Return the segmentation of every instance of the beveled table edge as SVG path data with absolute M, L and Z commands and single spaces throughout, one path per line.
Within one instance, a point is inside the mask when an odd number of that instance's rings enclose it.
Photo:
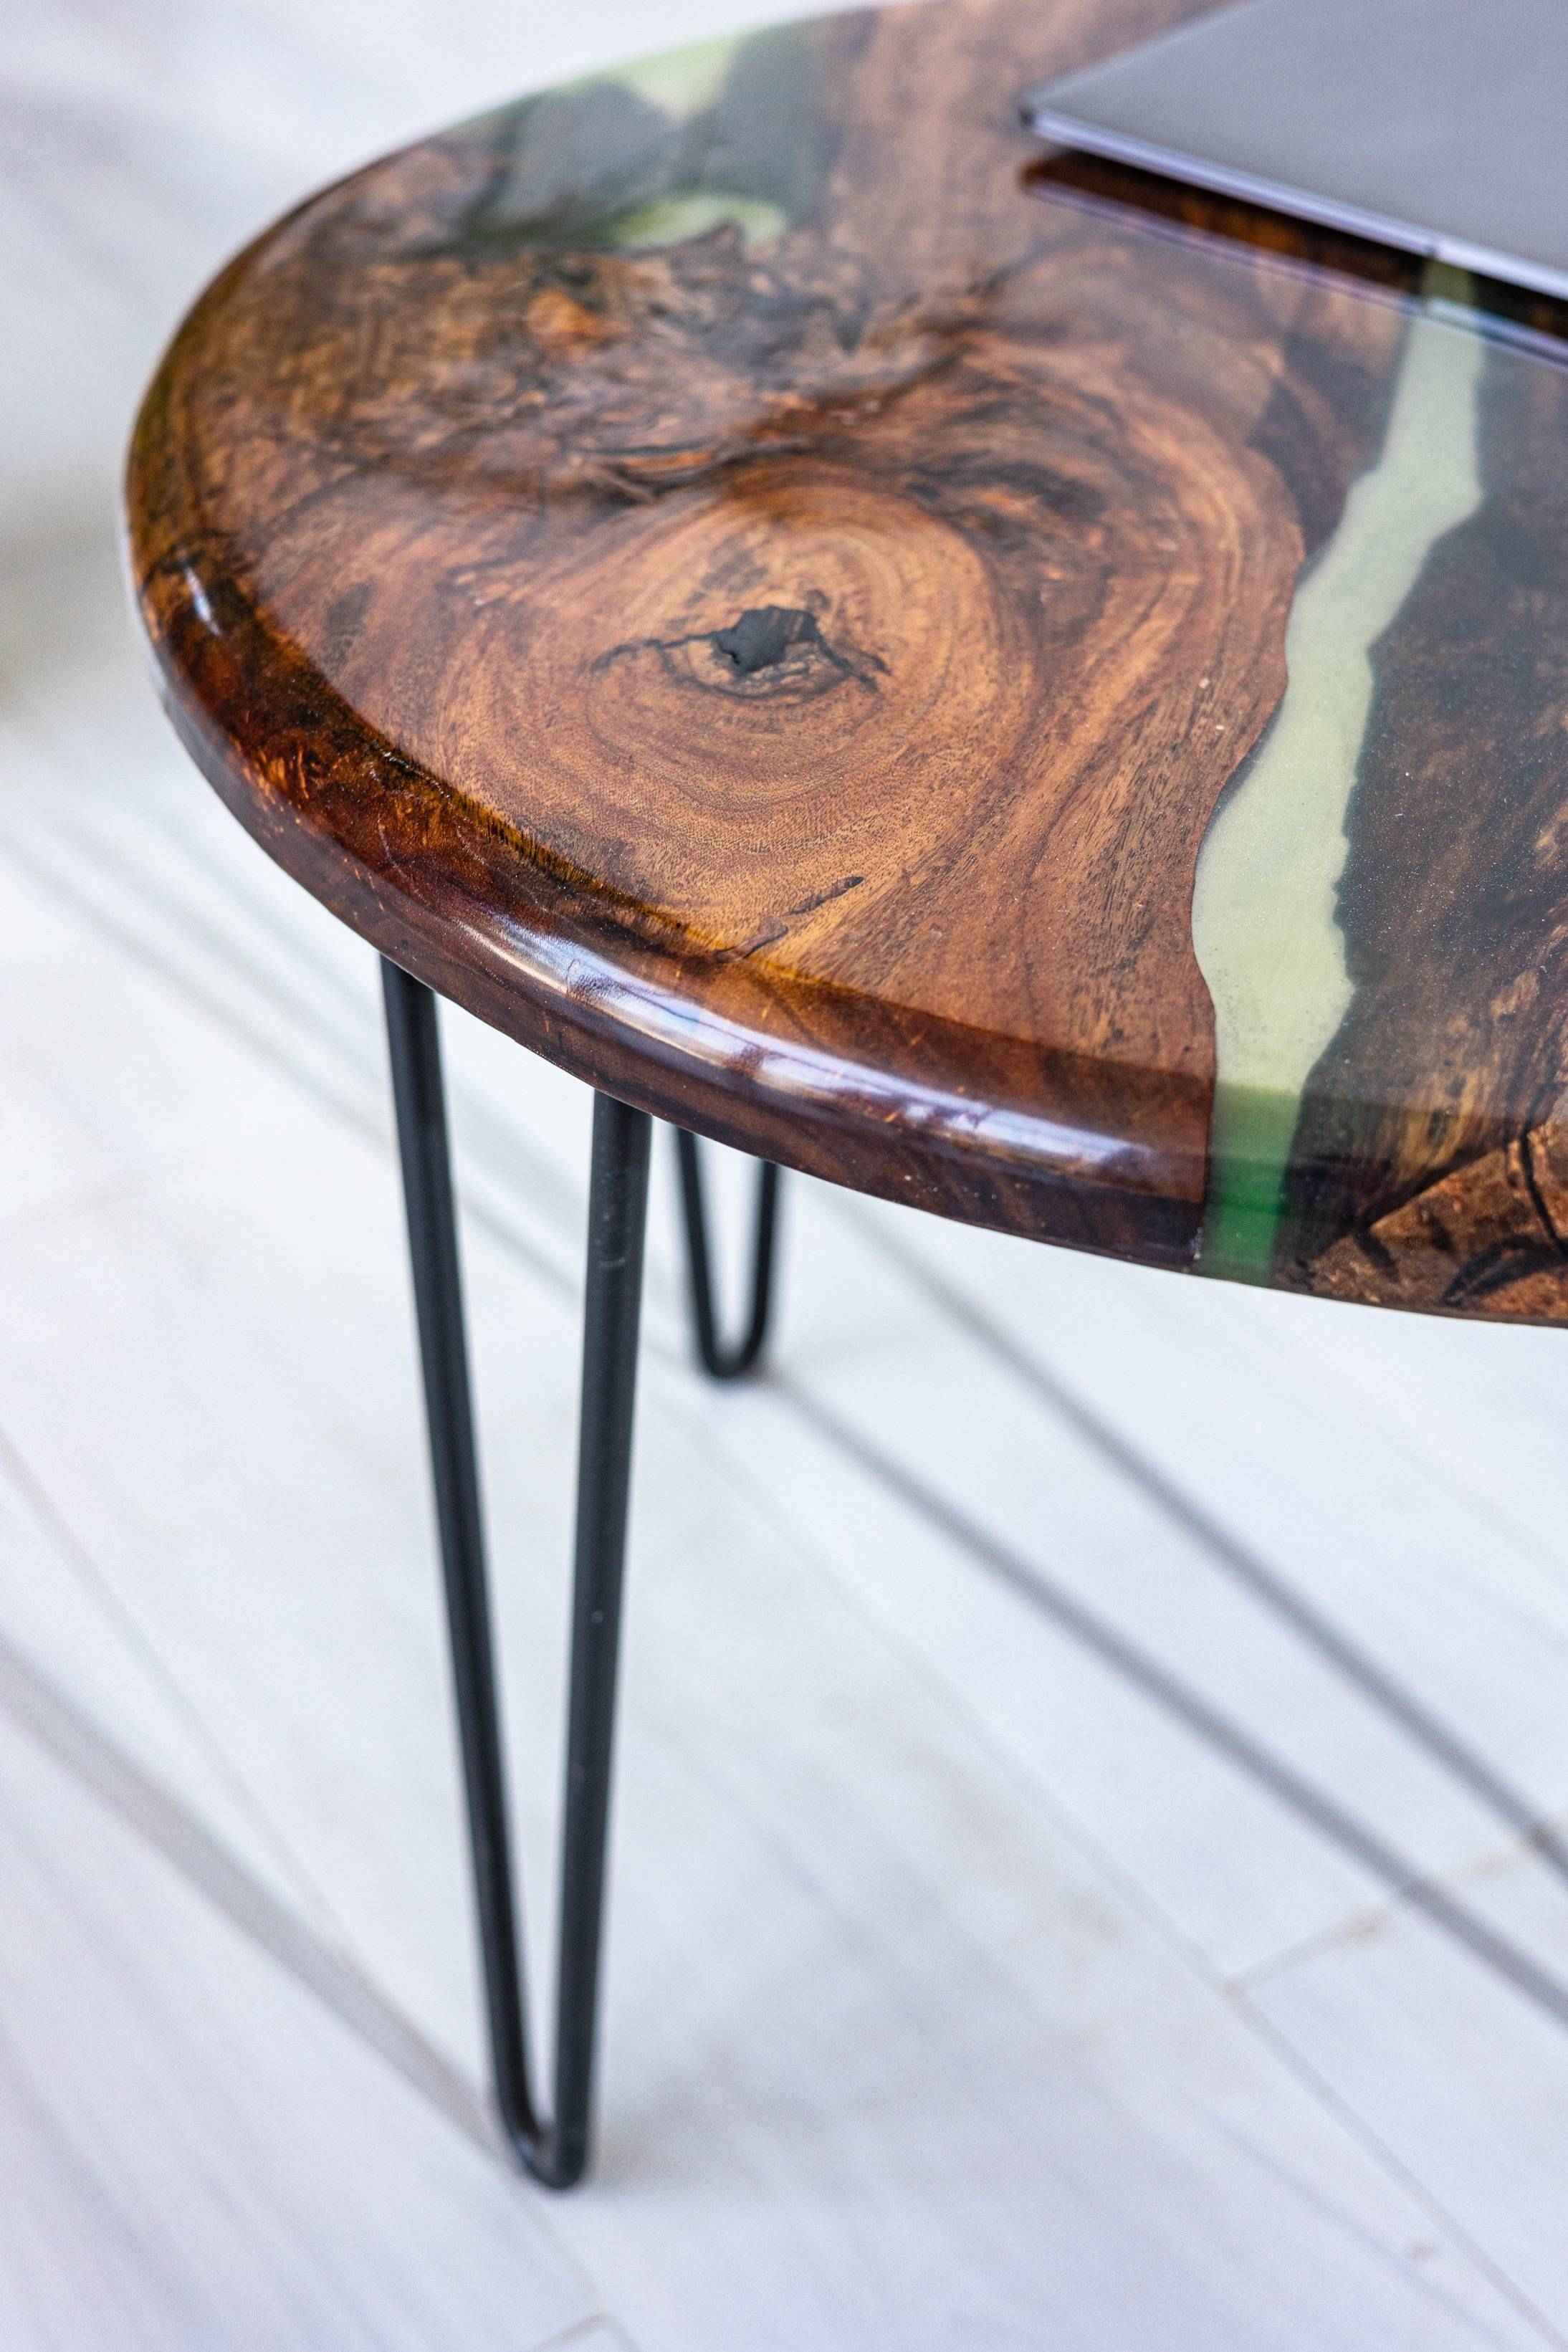
M 181 638 L 151 607 L 132 521 L 126 532 L 127 562 L 150 642 L 161 700 L 182 743 L 226 806 L 270 857 L 375 950 L 458 1005 L 589 1086 L 709 1139 L 806 1174 L 964 1223 L 1171 1270 L 1193 1266 L 1192 1202 L 1206 1179 L 1206 1154 L 1054 1118 L 1035 1100 L 966 1094 L 721 1013 L 681 986 L 688 960 L 652 948 L 616 923 L 608 903 L 577 893 L 509 843 L 493 863 L 505 870 L 506 895 L 459 890 L 434 857 L 427 875 L 401 874 L 357 856 L 331 821 L 312 823 L 264 780 L 215 720 L 178 650 Z M 456 822 L 465 814 L 447 787 L 386 746 L 386 768 L 437 797 Z M 140 457 L 162 367 L 141 409 L 127 470 L 127 510 L 135 518 Z M 832 999 L 832 988 L 799 982 L 770 994 L 782 1015 L 798 1000 Z M 1132 1211 L 1138 1239 L 1124 1246 L 1094 1213 L 1097 1201 L 1113 1228 L 1118 1199 Z M 345 711 L 360 762 L 374 762 L 368 728 Z M 1142 1092 L 1139 1072 L 1119 1072 L 1132 1102 Z M 1157 1238 L 1162 1203 L 1170 1203 L 1168 1245 Z M 247 609 L 248 630 L 264 642 L 272 633 Z M 337 701 L 325 681 L 311 678 L 317 702 Z M 226 268 L 191 308 L 194 318 L 227 273 Z M 184 619 L 200 629 L 195 596 Z M 1173 1086 L 1164 1071 L 1151 1098 Z

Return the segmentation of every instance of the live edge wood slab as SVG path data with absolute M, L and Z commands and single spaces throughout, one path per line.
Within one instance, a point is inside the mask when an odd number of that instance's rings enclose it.
M 670 1118 L 847 1184 L 1040 1239 L 1358 1300 L 1536 1321 L 1568 1319 L 1568 361 L 1560 318 L 1343 240 L 1037 149 L 1016 123 L 1016 90 L 1174 22 L 1170 0 L 935 0 L 721 41 L 519 102 L 372 166 L 303 205 L 226 269 L 183 326 L 145 402 L 129 468 L 132 560 L 174 718 L 207 777 L 270 853 L 385 954 L 584 1079 Z

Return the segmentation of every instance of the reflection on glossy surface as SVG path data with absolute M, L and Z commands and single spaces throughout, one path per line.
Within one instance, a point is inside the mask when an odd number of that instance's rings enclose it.
M 1308 1081 L 1288 1175 L 1275 1276 L 1334 1296 L 1501 1317 L 1561 1319 L 1568 1260 L 1563 1111 L 1568 1096 L 1568 373 L 1562 344 L 1489 334 L 1478 373 L 1474 447 L 1479 499 L 1435 543 L 1394 619 L 1371 648 L 1375 687 L 1350 810 L 1338 910 L 1353 991 L 1341 1026 Z
M 1373 698 L 1371 648 L 1394 621 L 1435 544 L 1479 505 L 1475 401 L 1486 346 L 1478 327 L 1451 324 L 1424 307 L 1410 321 L 1382 449 L 1350 493 L 1340 522 L 1305 575 L 1296 595 L 1285 642 L 1289 682 L 1265 740 L 1213 823 L 1199 863 L 1194 907 L 1194 941 L 1215 1011 L 1216 1073 L 1209 1200 L 1200 1263 L 1205 1272 L 1265 1281 L 1271 1272 L 1286 1176 L 1307 1079 L 1341 1024 L 1353 992 L 1336 901 L 1346 854 L 1345 822 Z M 1432 296 L 1460 294 L 1449 273 L 1433 272 Z
M 1466 955 L 1464 824 L 1398 845 L 1427 981 L 1389 999 L 1388 804 L 1438 766 L 1445 807 L 1509 803 L 1550 814 L 1556 740 L 1547 672 L 1518 659 L 1562 583 L 1562 542 L 1497 510 L 1496 452 L 1527 449 L 1541 508 L 1562 442 L 1554 362 L 1424 314 L 1403 261 L 1125 175 L 1043 167 L 995 94 L 1169 20 L 1162 0 L 1100 20 L 1087 0 L 1044 24 L 1031 0 L 951 0 L 709 45 L 512 105 L 363 172 L 293 215 L 217 282 L 184 330 L 146 405 L 132 465 L 132 530 L 145 609 L 181 725 L 209 775 L 276 856 L 381 946 L 529 1044 L 631 1098 L 845 1181 L 1039 1237 L 1360 1296 L 1402 1295 L 1410 1256 L 1364 1235 L 1553 1097 L 1556 1034 L 1518 993 L 1539 938 L 1509 914 L 1519 885 L 1492 855 L 1486 974 Z M 1478 695 L 1447 690 L 1463 615 L 1422 605 L 1458 535 L 1534 572 L 1492 604 L 1506 630 Z M 1490 1275 L 1459 1296 L 1447 1271 L 1408 1302 L 1510 1313 Z M 1487 405 L 1506 357 L 1515 405 Z M 1488 715 L 1508 672 L 1509 728 Z
M 787 26 L 756 35 L 717 39 L 644 59 L 505 106 L 448 133 L 441 144 L 448 155 L 479 160 L 480 176 L 426 252 L 463 253 L 475 260 L 531 247 L 552 251 L 658 248 L 733 225 L 751 245 L 771 240 L 804 217 L 815 201 L 828 156 L 817 83 L 818 50 L 805 28 Z

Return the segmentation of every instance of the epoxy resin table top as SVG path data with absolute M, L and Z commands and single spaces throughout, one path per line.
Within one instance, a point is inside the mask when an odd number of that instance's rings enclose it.
M 521 1040 L 625 1098 L 784 1161 L 948 1214 L 1137 1259 L 1366 1301 L 1540 1321 L 1568 1316 L 1568 351 L 1559 318 L 1335 237 L 1039 150 L 1016 124 L 1015 90 L 1173 22 L 1171 0 L 933 0 L 723 40 L 520 101 L 370 167 L 306 204 L 228 267 L 190 314 L 146 399 L 131 458 L 132 560 L 173 713 L 206 774 L 273 856 L 386 953 Z

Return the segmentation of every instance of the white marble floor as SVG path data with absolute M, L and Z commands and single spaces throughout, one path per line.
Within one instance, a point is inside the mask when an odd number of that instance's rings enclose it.
M 510 2175 L 487 2135 L 442 1656 L 371 957 L 253 851 L 186 767 L 153 704 L 118 581 L 112 499 L 135 392 L 184 299 L 257 221 L 355 158 L 498 93 L 741 16 L 745 0 L 626 0 L 574 15 L 523 0 L 37 2 L 0 29 L 0 2343 L 7 2352 L 214 2347 L 816 2352 L 1350 2352 L 1568 2346 L 1568 1558 L 1563 1343 L 1551 1335 L 1452 1328 L 1205 1287 L 1005 1244 L 795 1184 L 777 1370 L 750 1393 L 705 1391 L 685 1362 L 662 1168 L 636 1509 L 600 2178 L 575 2200 L 548 2201 Z M 533 1885 L 548 1874 L 586 1102 L 572 1085 L 457 1016 L 449 1018 L 520 1813 Z

